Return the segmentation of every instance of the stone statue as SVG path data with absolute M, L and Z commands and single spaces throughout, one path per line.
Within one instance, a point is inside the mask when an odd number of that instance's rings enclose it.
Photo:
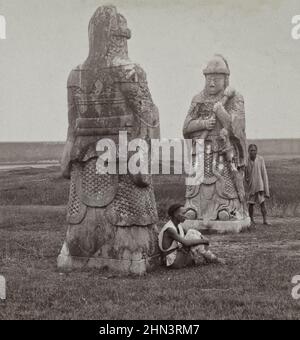
M 195 144 L 198 139 L 204 140 L 204 174 L 200 183 L 193 185 L 187 185 L 186 202 L 188 225 L 192 227 L 201 227 L 219 231 L 238 231 L 249 226 L 250 222 L 247 210 L 244 186 L 244 173 L 247 159 L 245 123 L 244 97 L 229 86 L 230 69 L 226 60 L 221 55 L 216 55 L 208 64 L 204 72 L 206 79 L 206 85 L 204 91 L 194 97 L 192 104 L 184 125 L 184 138 L 193 140 L 192 161 L 192 166 L 198 166 Z
M 127 22 L 114 6 L 104 6 L 97 9 L 89 24 L 89 35 L 90 51 L 87 60 L 71 72 L 68 82 L 69 126 L 67 141 L 62 160 L 63 175 L 71 179 L 67 218 L 69 226 L 65 242 L 58 260 L 58 266 L 62 269 L 69 269 L 86 267 L 107 268 L 121 272 L 143 274 L 151 267 L 151 258 L 157 251 L 157 224 L 158 217 L 151 176 L 142 174 L 135 175 L 127 174 L 99 174 L 96 169 L 98 155 L 96 146 L 99 140 L 109 138 L 118 146 L 120 131 L 127 132 L 129 141 L 136 138 L 141 138 L 149 143 L 152 138 L 159 138 L 160 134 L 158 111 L 152 100 L 147 83 L 146 74 L 140 66 L 131 62 L 128 56 L 127 40 L 131 38 L 131 32 L 127 27 Z

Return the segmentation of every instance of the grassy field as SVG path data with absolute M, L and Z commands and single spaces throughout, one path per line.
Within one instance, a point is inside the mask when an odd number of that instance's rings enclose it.
M 60 178 L 58 168 L 0 172 L 0 274 L 7 278 L 7 301 L 0 304 L 0 319 L 184 319 L 300 319 L 300 301 L 293 300 L 291 296 L 292 286 L 291 281 L 293 276 L 300 275 L 300 219 L 295 217 L 300 204 L 300 159 L 269 159 L 267 163 L 271 181 L 273 197 L 269 204 L 269 209 L 272 214 L 273 227 L 264 227 L 260 225 L 253 231 L 237 235 L 211 236 L 213 251 L 228 261 L 228 266 L 208 266 L 177 271 L 171 271 L 161 268 L 145 277 L 123 277 L 113 276 L 106 272 L 93 271 L 62 274 L 56 269 L 56 259 L 63 242 L 67 226 L 65 220 L 65 205 L 68 194 L 68 182 Z M 157 198 L 161 220 L 165 220 L 167 207 L 173 202 L 184 200 L 184 180 L 157 178 Z
M 0 206 L 5 206 L 10 205 L 17 206 L 32 205 L 55 206 L 65 205 L 68 199 L 69 187 L 69 182 L 61 178 L 58 166 L 45 169 L 29 169 L 9 171 L 0 171 Z M 288 158 L 284 159 L 276 157 L 268 157 L 266 160 L 270 179 L 271 191 L 271 199 L 268 203 L 270 214 L 275 217 L 289 217 L 300 216 L 300 157 L 296 158 Z M 165 213 L 169 205 L 173 202 L 184 202 L 185 191 L 184 180 L 183 176 L 170 177 L 166 176 L 155 176 L 156 190 L 156 196 L 161 219 L 166 217 Z

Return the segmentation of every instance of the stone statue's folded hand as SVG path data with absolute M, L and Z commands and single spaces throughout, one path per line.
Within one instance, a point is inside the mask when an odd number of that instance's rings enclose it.
M 210 119 L 206 121 L 205 120 L 205 125 L 207 130 L 213 130 L 216 124 L 216 119 L 214 118 L 212 118 Z

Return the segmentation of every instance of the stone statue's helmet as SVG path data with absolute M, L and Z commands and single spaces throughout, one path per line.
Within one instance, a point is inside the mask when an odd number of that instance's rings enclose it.
M 89 41 L 90 49 L 89 58 L 97 59 L 101 59 L 106 57 L 110 49 L 114 49 L 116 54 L 120 53 L 121 54 L 127 53 L 127 40 L 131 38 L 131 32 L 127 26 L 127 21 L 124 16 L 119 13 L 118 12 L 116 7 L 112 5 L 108 5 L 106 6 L 102 6 L 97 9 L 90 21 L 89 26 Z
M 203 74 L 206 76 L 212 74 L 221 74 L 225 76 L 225 87 L 228 87 L 229 85 L 230 69 L 227 60 L 221 55 L 215 55 L 208 63 L 207 67 L 203 70 Z
M 230 71 L 229 66 L 227 61 L 223 56 L 219 55 L 215 55 L 209 62 L 207 66 L 203 71 L 204 75 L 215 74 L 223 74 L 227 76 L 231 75 L 230 74 Z

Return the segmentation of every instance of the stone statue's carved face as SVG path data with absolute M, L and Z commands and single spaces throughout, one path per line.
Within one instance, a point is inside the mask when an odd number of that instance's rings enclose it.
M 221 92 L 225 90 L 226 86 L 226 76 L 223 74 L 210 74 L 206 75 L 206 84 L 205 88 L 207 93 L 210 95 L 217 95 Z

